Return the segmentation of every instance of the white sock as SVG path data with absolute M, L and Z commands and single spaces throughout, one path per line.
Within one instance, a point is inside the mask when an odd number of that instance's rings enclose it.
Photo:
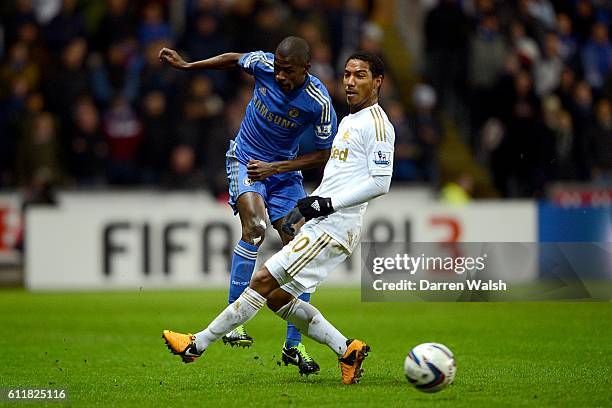
M 319 310 L 310 304 L 299 299 L 295 299 L 277 311 L 276 314 L 282 318 L 294 324 L 300 332 L 320 343 L 326 345 L 339 356 L 343 355 L 347 348 L 346 342 L 347 338 L 341 334 L 338 330 L 323 317 Z
M 239 298 L 218 315 L 205 329 L 200 332 L 195 334 L 197 351 L 202 352 L 212 343 L 217 340 L 227 333 L 254 317 L 266 302 L 265 298 L 251 288 L 246 288 Z

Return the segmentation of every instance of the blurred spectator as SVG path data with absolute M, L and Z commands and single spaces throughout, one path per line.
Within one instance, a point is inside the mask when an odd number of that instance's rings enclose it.
M 199 60 L 209 58 L 213 56 L 218 55 L 228 50 L 228 43 L 225 37 L 220 30 L 218 19 L 213 14 L 200 13 L 195 19 L 192 28 L 186 32 L 182 46 L 185 50 L 192 60 Z
M 175 92 L 179 81 L 180 73 L 176 70 L 171 68 L 166 65 L 161 63 L 158 56 L 161 48 L 169 46 L 168 42 L 164 40 L 152 41 L 146 48 L 144 64 L 140 76 L 140 88 L 139 95 L 145 95 L 152 91 L 162 91 L 166 97 L 172 96 Z
M 585 43 L 591 34 L 592 28 L 595 21 L 595 15 L 593 6 L 590 0 L 577 0 L 575 6 L 575 12 L 573 19 L 576 35 L 579 43 Z
M 49 65 L 52 60 L 50 51 L 44 42 L 41 38 L 41 31 L 39 26 L 34 22 L 26 22 L 17 28 L 17 42 L 23 43 L 27 48 L 29 52 L 29 59 L 35 64 L 40 67 Z M 43 74 L 43 79 L 44 77 L 44 71 Z
M 568 135 L 564 133 L 560 133 L 562 109 L 561 103 L 558 97 L 554 95 L 549 95 L 542 98 L 541 109 L 542 122 L 541 124 L 538 139 L 533 142 L 537 143 L 537 161 L 535 173 L 536 185 L 537 189 L 542 189 L 545 183 L 554 179 L 556 175 L 557 165 L 561 157 L 556 154 L 561 153 L 564 159 L 571 156 L 571 150 L 567 149 L 571 146 L 572 140 L 560 139 Z M 570 146 L 566 146 L 569 141 Z
M 521 63 L 525 67 L 531 67 L 534 62 L 540 58 L 540 51 L 537 42 L 531 37 L 527 33 L 525 25 L 518 21 L 514 21 L 511 26 L 511 30 L 510 34 L 511 42 L 514 51 L 519 58 Z
M 602 96 L 612 100 L 612 74 L 610 74 L 606 79 L 602 91 Z
M 115 96 L 120 96 L 133 104 L 139 94 L 140 78 L 140 74 L 143 64 L 141 58 L 135 54 L 135 46 L 133 42 L 129 40 L 125 40 L 110 45 L 106 54 L 106 58 L 102 60 L 99 56 L 94 55 L 91 62 L 92 68 L 93 92 L 97 101 L 106 104 L 110 102 Z
M 11 13 L 6 20 L 6 44 L 10 45 L 17 41 L 18 32 L 20 27 L 27 24 L 37 25 L 36 15 L 33 7 L 32 0 L 16 0 L 14 3 L 14 7 Z
M 536 86 L 536 92 L 540 97 L 548 94 L 554 91 L 559 86 L 561 74 L 563 67 L 563 62 L 559 50 L 559 39 L 555 32 L 549 32 L 545 37 L 542 57 L 535 62 L 534 71 L 534 79 Z
M 407 115 L 401 102 L 393 100 L 385 108 L 391 123 L 393 124 L 395 132 L 395 141 L 394 164 L 393 174 L 395 179 L 403 181 L 418 181 L 422 178 L 416 162 L 420 153 L 420 149 L 414 138 L 408 119 Z
M 598 22 L 593 26 L 591 39 L 585 45 L 581 55 L 585 79 L 593 89 L 598 89 L 602 87 L 607 76 L 612 70 L 612 47 L 608 35 L 608 30 L 605 24 Z
M 441 0 L 437 6 L 430 11 L 425 20 L 425 43 L 426 65 L 425 75 L 431 82 L 439 96 L 441 106 L 454 114 L 460 114 L 460 109 L 466 75 L 468 34 L 469 34 L 469 21 L 457 0 Z
M 515 5 L 513 21 L 524 28 L 525 36 L 534 40 L 538 43 L 542 43 L 544 35 L 547 31 L 549 26 L 541 19 L 542 15 L 534 14 L 532 13 L 533 9 L 533 5 L 537 5 L 537 0 L 516 0 Z M 551 18 L 543 17 L 546 21 Z M 508 2 L 502 2 L 505 3 L 512 3 Z
M 55 185 L 51 174 L 47 168 L 41 168 L 34 173 L 31 182 L 22 189 L 22 199 L 21 210 L 22 226 L 19 235 L 15 244 L 15 249 L 25 252 L 26 232 L 25 226 L 26 220 L 27 208 L 33 205 L 40 206 L 40 205 L 53 206 L 57 204 L 55 189 Z
M 59 148 L 57 140 L 57 129 L 52 115 L 48 111 L 35 114 L 30 124 L 26 126 L 17 147 L 16 166 L 17 184 L 23 186 L 30 185 L 34 180 L 34 176 L 41 172 L 45 172 L 49 181 L 53 186 L 64 182 L 64 171 L 61 164 L 62 159 L 59 153 Z
M 354 50 L 358 48 L 362 29 L 367 19 L 367 8 L 365 0 L 345 0 L 343 6 L 332 11 L 330 17 L 330 23 L 337 36 L 331 36 L 332 48 L 338 57 L 337 65 L 343 68 L 345 60 Z
M 612 107 L 610 101 L 604 98 L 597 102 L 595 109 L 596 115 L 596 119 L 586 134 L 587 151 L 589 159 L 588 164 L 592 179 L 597 182 L 601 182 L 612 183 Z
M 553 180 L 575 180 L 577 176 L 575 158 L 576 154 L 575 149 L 575 141 L 572 118 L 570 114 L 565 111 L 561 111 L 559 115 L 558 126 L 555 132 L 554 150 L 553 175 Z
M 576 75 L 573 69 L 567 66 L 562 69 L 557 89 L 554 92 L 560 99 L 562 106 L 566 109 L 570 109 L 572 105 L 573 93 L 574 88 L 576 83 Z
M 62 0 L 62 6 L 59 12 L 45 27 L 44 31 L 45 35 L 45 39 L 52 52 L 58 52 L 62 49 L 75 37 L 81 37 L 85 35 L 85 27 L 84 18 L 77 8 L 78 4 L 78 0 Z
M 380 55 L 382 50 L 382 43 L 384 34 L 382 28 L 378 25 L 374 23 L 369 22 L 364 25 L 360 37 L 358 49 L 370 53 L 377 55 Z
M 245 84 L 243 84 L 238 90 L 235 98 L 228 103 L 225 115 L 225 119 L 227 122 L 230 133 L 235 136 L 238 132 L 247 106 L 250 101 L 252 94 L 252 86 Z
M 478 136 L 479 139 L 477 145 L 478 146 L 477 157 L 480 163 L 488 168 L 493 169 L 493 159 L 500 145 L 506 136 L 506 129 L 503 123 L 497 118 L 489 118 L 483 125 Z
M 214 149 L 216 151 L 217 135 L 214 129 L 218 129 L 218 124 L 221 120 L 224 105 L 222 99 L 214 92 L 211 81 L 205 76 L 195 76 L 190 83 L 188 93 L 184 98 L 182 105 L 184 119 L 176 126 L 174 144 L 189 146 L 195 153 L 194 159 L 199 167 L 204 160 L 203 155 L 207 152 Z M 226 150 L 228 141 L 224 140 L 221 143 Z M 244 116 L 244 110 L 240 110 L 240 116 Z
M 485 15 L 479 23 L 475 32 L 470 38 L 469 71 L 468 76 L 471 86 L 477 89 L 490 90 L 500 74 L 503 68 L 506 57 L 508 51 L 504 40 L 500 33 L 499 25 L 497 17 L 493 14 Z
M 506 116 L 507 102 L 512 96 L 514 87 L 514 82 L 515 78 L 522 69 L 519 57 L 516 53 L 510 52 L 505 59 L 503 69 L 496 81 L 492 94 L 496 97 L 489 100 L 489 106 L 483 106 L 484 117 L 488 119 L 493 116 L 501 119 Z
M 510 93 L 504 98 L 504 102 L 501 107 L 502 116 L 500 117 L 506 129 L 506 135 L 492 156 L 492 170 L 497 189 L 505 196 L 511 196 L 526 197 L 531 196 L 536 192 L 535 173 L 538 162 L 539 130 L 539 101 L 533 89 L 533 80 L 531 74 L 525 70 L 520 70 L 514 78 Z
M 45 92 L 50 110 L 59 117 L 63 126 L 68 126 L 71 120 L 73 105 L 78 97 L 91 94 L 91 79 L 88 71 L 85 66 L 85 61 L 87 54 L 87 43 L 85 39 L 80 37 L 76 37 L 69 42 L 62 52 L 60 64 L 55 74 L 50 77 L 50 81 L 46 85 Z
M 40 67 L 30 60 L 29 50 L 23 42 L 17 42 L 10 48 L 8 59 L 0 68 L 0 77 L 2 84 L 9 84 L 18 77 L 26 81 L 29 89 L 34 89 L 38 87 L 40 76 Z
M 23 76 L 13 78 L 11 82 L 8 85 L 9 89 L 6 90 L 7 94 L 5 98 L 1 99 L 2 103 L 0 113 L 0 130 L 5 129 L 7 134 L 1 133 L 8 138 L 12 133 L 13 128 L 18 124 L 18 117 L 26 108 L 26 103 L 30 90 L 27 79 Z
M 419 179 L 428 182 L 436 182 L 438 177 L 437 168 L 437 150 L 442 138 L 442 126 L 437 114 L 436 109 L 437 97 L 434 89 L 430 85 L 422 84 L 415 87 L 413 94 L 413 103 L 415 107 L 415 111 L 409 117 L 412 132 L 413 132 L 418 150 L 415 162 L 419 173 Z
M 206 133 L 206 139 L 205 147 L 201 154 L 203 163 L 202 168 L 211 191 L 216 197 L 227 194 L 227 174 L 225 168 L 225 154 L 229 145 L 229 140 L 234 138 L 235 134 L 230 132 L 226 122 L 221 118 L 212 122 Z
M 252 27 L 256 24 L 254 19 L 256 8 L 256 0 L 243 0 L 236 2 L 232 2 L 224 31 L 227 36 L 232 47 L 237 50 L 251 50 L 251 43 L 249 38 L 250 32 L 245 33 L 244 29 L 247 27 Z
M 301 23 L 305 21 L 317 19 L 317 6 L 314 0 L 290 0 L 288 1 L 292 16 L 296 21 Z
M 108 145 L 101 132 L 100 115 L 93 101 L 88 97 L 82 97 L 75 103 L 73 114 L 73 118 L 74 124 L 70 142 L 69 164 L 71 173 L 77 186 L 90 187 L 104 185 L 106 184 L 105 170 L 106 170 L 106 161 L 108 154 Z
M 330 47 L 326 44 L 321 42 L 319 43 L 315 43 L 311 48 L 311 52 L 312 56 L 310 73 L 324 82 L 329 81 L 333 82 L 336 78 L 332 63 L 332 56 Z
M 303 38 L 312 46 L 320 43 L 329 44 L 329 41 L 324 40 L 324 37 L 322 33 L 322 29 L 314 23 L 310 21 L 304 21 L 299 24 L 298 29 L 298 36 Z M 330 49 L 330 52 L 333 56 L 333 50 L 331 49 L 331 45 L 329 45 Z
M 50 22 L 53 18 L 59 14 L 63 4 L 63 0 L 34 0 L 32 1 L 36 16 L 38 22 L 44 25 Z
M 29 95 L 30 91 L 27 80 L 23 77 L 15 77 L 9 85 L 8 96 L 0 101 L 0 185 L 15 185 L 15 159 L 19 135 L 25 132 L 23 129 L 27 124 L 32 114 L 28 111 L 28 100 L 32 99 Z
M 184 106 L 185 120 L 198 122 L 203 128 L 211 121 L 216 120 L 221 113 L 223 108 L 223 101 L 214 91 L 212 83 L 208 77 L 202 75 L 193 77 L 190 83 L 188 95 L 184 102 Z
M 471 129 L 478 129 L 490 115 L 493 102 L 496 98 L 493 91 L 498 78 L 501 74 L 506 63 L 508 50 L 505 41 L 500 33 L 498 19 L 494 14 L 487 14 L 479 23 L 476 31 L 470 38 L 469 66 L 468 77 L 471 88 Z
M 576 38 L 573 33 L 572 19 L 566 14 L 560 12 L 557 16 L 557 30 L 559 37 L 560 44 L 559 53 L 565 63 L 571 63 L 576 55 L 577 48 L 578 46 Z
M 225 37 L 221 32 L 218 19 L 211 14 L 206 14 L 202 13 L 196 17 L 193 25 L 193 29 L 186 32 L 183 40 L 182 45 L 191 60 L 200 60 L 209 58 L 229 51 L 229 44 Z M 225 95 L 230 87 L 227 71 L 215 71 L 207 70 L 204 74 L 211 78 L 217 91 Z
M 440 198 L 442 202 L 449 205 L 458 206 L 464 205 L 470 202 L 474 187 L 474 178 L 468 173 L 464 172 L 459 175 L 456 180 L 447 182 L 442 188 L 440 192 Z
M 137 24 L 135 19 L 135 15 L 131 11 L 128 0 L 106 0 L 107 8 L 106 12 L 101 19 L 99 23 L 97 32 L 93 40 L 95 49 L 101 52 L 106 52 L 110 44 L 119 43 L 129 38 L 135 37 Z
M 25 215 L 25 209 L 32 205 L 55 205 L 57 201 L 55 194 L 55 187 L 50 174 L 46 168 L 40 168 L 33 176 L 29 185 L 25 186 L 22 208 L 22 214 Z M 22 235 L 22 240 L 18 246 L 23 249 L 24 240 Z
M 591 88 L 585 81 L 579 81 L 574 88 L 574 91 L 572 105 L 572 115 L 574 119 L 580 121 L 578 128 L 582 133 L 585 129 L 585 126 L 590 123 L 593 116 L 592 112 L 593 102 L 593 96 Z
M 168 109 L 168 103 L 165 94 L 159 91 L 152 91 L 144 95 L 142 110 L 143 133 L 144 137 L 139 149 L 138 156 L 138 161 L 143 173 L 143 182 L 147 184 L 152 184 L 159 183 L 162 174 L 168 167 L 168 153 L 170 150 L 173 124 Z
M 164 11 L 160 3 L 156 1 L 149 1 L 144 7 L 142 12 L 143 18 L 139 28 L 139 39 L 141 44 L 145 47 L 154 41 L 163 40 L 170 40 L 174 37 L 172 31 L 169 25 L 164 18 Z
M 574 147 L 576 154 L 575 158 L 578 172 L 578 179 L 585 180 L 589 178 L 590 174 L 587 163 L 587 156 L 585 135 L 594 120 L 593 105 L 593 95 L 590 86 L 584 81 L 579 81 L 574 88 L 574 96 L 570 110 L 574 124 L 575 140 Z
M 192 190 L 204 188 L 204 178 L 201 170 L 196 167 L 196 155 L 193 147 L 189 145 L 179 144 L 172 149 L 170 156 L 170 166 L 163 178 L 162 185 L 166 188 L 180 190 Z
M 272 52 L 283 38 L 287 36 L 289 32 L 287 28 L 284 24 L 286 20 L 281 14 L 285 11 L 277 5 L 269 3 L 256 8 L 255 19 L 255 24 L 246 28 L 247 39 L 245 38 L 247 50 L 262 50 Z M 245 27 L 241 27 L 241 33 L 245 33 Z
M 539 21 L 547 29 L 553 29 L 555 25 L 555 11 L 552 5 L 549 0 L 531 0 L 527 1 L 527 10 L 531 16 Z
M 140 181 L 139 176 L 140 176 L 136 160 L 139 147 L 142 141 L 143 135 L 142 123 L 126 99 L 122 97 L 116 97 L 108 110 L 104 115 L 102 129 L 109 147 L 108 169 L 107 167 L 109 184 L 120 185 L 135 185 Z

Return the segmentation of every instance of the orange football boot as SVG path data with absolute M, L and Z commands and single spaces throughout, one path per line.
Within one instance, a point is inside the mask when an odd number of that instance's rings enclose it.
M 184 334 L 175 332 L 168 330 L 163 330 L 162 337 L 170 351 L 175 355 L 179 355 L 184 363 L 190 363 L 196 360 L 202 353 L 197 351 L 197 348 L 195 342 L 195 336 L 191 334 Z
M 370 351 L 370 347 L 360 340 L 354 339 L 349 339 L 347 342 L 347 349 L 343 356 L 338 359 L 342 374 L 342 380 L 343 384 L 353 384 L 359 382 L 360 379 L 364 370 L 361 368 L 363 361 Z

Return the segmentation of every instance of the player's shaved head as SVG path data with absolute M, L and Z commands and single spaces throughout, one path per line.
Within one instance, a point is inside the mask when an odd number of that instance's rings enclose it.
M 274 65 L 275 79 L 283 91 L 288 93 L 305 83 L 310 65 L 310 49 L 308 43 L 302 38 L 293 36 L 289 36 L 282 40 L 275 51 Z
M 276 53 L 290 61 L 291 63 L 302 66 L 308 65 L 310 61 L 310 48 L 307 42 L 302 38 L 294 36 L 290 36 L 283 39 L 276 48 Z

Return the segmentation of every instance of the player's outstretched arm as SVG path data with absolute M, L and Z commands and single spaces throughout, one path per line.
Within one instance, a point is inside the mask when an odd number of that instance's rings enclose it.
M 276 174 L 293 171 L 304 170 L 323 166 L 329 158 L 330 154 L 329 148 L 324 150 L 319 150 L 299 156 L 291 160 L 272 162 L 265 162 L 257 160 L 250 160 L 247 166 L 247 173 L 250 179 L 254 181 L 259 181 Z
M 182 70 L 220 69 L 218 70 L 238 68 L 238 62 L 243 54 L 239 53 L 225 53 L 208 59 L 192 62 L 186 62 L 177 51 L 167 48 L 162 48 L 159 53 L 159 59 L 163 62 L 167 63 L 174 68 Z

